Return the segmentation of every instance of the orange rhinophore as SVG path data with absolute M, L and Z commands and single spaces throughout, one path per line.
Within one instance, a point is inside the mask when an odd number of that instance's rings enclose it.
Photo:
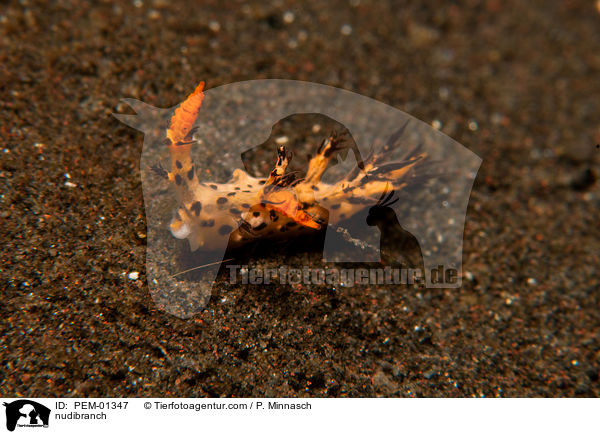
M 203 91 L 205 83 L 202 81 L 180 106 L 175 111 L 174 115 L 172 116 L 170 125 L 167 131 L 166 135 L 173 145 L 186 139 L 186 137 L 191 130 L 196 119 L 204 97 Z

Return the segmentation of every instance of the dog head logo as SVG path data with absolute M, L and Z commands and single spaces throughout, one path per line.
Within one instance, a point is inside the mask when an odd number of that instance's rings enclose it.
M 6 426 L 9 431 L 14 431 L 17 426 L 22 427 L 32 427 L 41 426 L 46 427 L 49 425 L 50 409 L 34 401 L 23 399 L 8 403 L 4 403 L 6 415 Z
M 147 241 L 147 278 L 154 300 L 161 308 L 181 317 L 188 317 L 204 309 L 221 265 L 234 259 L 227 253 L 257 240 L 307 239 L 317 232 L 322 235 L 323 262 L 388 263 L 421 270 L 427 287 L 461 287 L 462 242 L 465 214 L 471 188 L 481 162 L 479 157 L 439 131 L 401 111 L 352 92 L 312 83 L 283 80 L 259 80 L 231 84 L 204 91 L 203 83 L 176 109 L 159 109 L 132 99 L 125 100 L 138 114 L 115 114 L 121 121 L 144 132 L 144 145 L 140 164 L 148 228 Z

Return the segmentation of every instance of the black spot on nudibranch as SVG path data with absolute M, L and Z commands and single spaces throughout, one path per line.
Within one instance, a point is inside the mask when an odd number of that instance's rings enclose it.
M 201 226 L 206 227 L 213 227 L 215 222 L 214 219 L 210 219 L 210 220 L 201 221 Z
M 214 190 L 218 189 L 216 188 L 218 187 L 214 184 L 210 184 L 209 187 Z
M 187 176 L 189 180 L 192 180 L 194 176 L 194 167 L 193 167 L 187 172 Z
M 315 191 L 317 191 L 320 189 L 316 186 L 314 184 L 311 188 Z
M 242 206 L 241 207 L 246 209 L 250 208 L 250 205 L 248 203 L 244 203 L 240 205 Z
M 235 208 L 231 208 L 230 211 L 230 213 L 235 214 L 241 214 L 241 211 L 239 209 Z
M 254 213 L 253 211 L 253 216 L 256 217 L 260 216 L 260 212 L 256 211 Z
M 193 203 L 194 204 L 190 207 L 190 211 L 194 212 L 196 216 L 199 216 L 200 212 L 201 212 L 202 206 L 201 202 L 197 201 Z
M 341 205 L 342 204 L 337 203 L 339 204 L 334 204 L 330 206 L 330 208 L 336 210 L 334 209 L 339 209 Z
M 277 221 L 279 217 L 275 211 L 273 210 L 271 210 L 270 213 L 270 218 L 272 222 L 273 222 Z
M 226 195 L 229 197 L 231 197 L 236 195 L 236 194 L 235 192 L 231 192 Z
M 267 225 L 267 224 L 263 222 L 264 223 L 259 224 L 258 226 L 254 227 L 254 231 L 255 230 L 259 231 L 264 229 Z
M 181 185 L 183 181 L 180 175 L 178 174 L 176 175 L 175 176 L 175 181 L 176 185 L 180 186 Z
M 227 225 L 224 225 L 220 227 L 218 231 L 220 235 L 225 235 L 229 234 L 232 230 L 233 229 L 231 226 Z
M 225 197 L 219 197 L 216 202 L 220 205 L 224 204 L 228 202 L 228 199 Z
M 182 165 L 180 161 L 178 160 L 177 159 L 175 163 L 177 168 L 178 169 L 182 169 Z

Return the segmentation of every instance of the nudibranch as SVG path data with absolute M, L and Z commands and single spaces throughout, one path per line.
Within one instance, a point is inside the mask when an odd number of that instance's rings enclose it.
M 385 154 L 372 152 L 364 161 L 359 160 L 355 168 L 335 183 L 324 183 L 321 178 L 338 152 L 348 148 L 348 144 L 343 135 L 334 132 L 320 143 L 303 176 L 285 172 L 292 156 L 283 145 L 276 149 L 276 162 L 267 178 L 254 177 L 237 168 L 228 182 L 220 183 L 200 180 L 191 155 L 192 146 L 198 146 L 194 139 L 194 126 L 204 98 L 204 82 L 201 83 L 174 112 L 166 132 L 165 142 L 169 149 L 171 163 L 169 172 L 159 167 L 154 169 L 172 184 L 177 196 L 178 207 L 168 228 L 175 238 L 188 240 L 191 251 L 219 249 L 224 243 L 235 248 L 258 239 L 273 239 L 298 236 L 306 232 L 323 230 L 327 225 L 336 225 L 377 202 L 380 197 L 392 188 L 397 191 L 405 187 L 414 175 L 415 168 L 427 158 L 426 154 L 415 151 L 402 161 L 389 161 Z

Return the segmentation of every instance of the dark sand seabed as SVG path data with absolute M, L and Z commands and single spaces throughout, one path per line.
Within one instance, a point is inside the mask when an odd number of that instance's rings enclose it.
M 321 2 L 301 7 L 291 2 L 252 3 L 139 0 L 124 3 L 26 0 L 0 3 L 0 181 L 1 299 L 0 395 L 7 396 L 598 396 L 600 392 L 599 226 L 600 188 L 594 179 L 600 170 L 600 14 L 594 1 L 523 1 L 476 0 L 453 2 Z M 348 89 L 397 107 L 428 123 L 439 121 L 443 131 L 484 159 L 470 199 L 464 236 L 463 271 L 466 276 L 461 289 L 410 291 L 358 287 L 331 292 L 294 286 L 285 288 L 226 287 L 203 313 L 185 321 L 158 310 L 150 296 L 145 276 L 145 218 L 139 167 L 143 136 L 109 115 L 129 110 L 119 100 L 130 96 L 164 108 L 182 101 L 201 79 L 210 87 L 255 78 L 285 78 L 312 81 Z M 141 273 L 136 281 L 127 277 L 134 271 Z

